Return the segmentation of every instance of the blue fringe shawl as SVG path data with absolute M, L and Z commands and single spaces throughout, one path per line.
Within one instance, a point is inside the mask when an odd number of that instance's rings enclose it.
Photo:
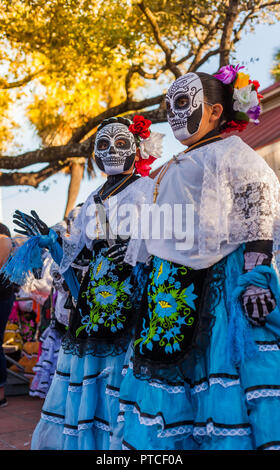
M 39 269 L 43 267 L 42 256 L 42 248 L 48 248 L 55 262 L 60 265 L 63 253 L 62 247 L 57 240 L 58 236 L 54 230 L 50 229 L 49 235 L 32 236 L 19 248 L 16 251 L 7 261 L 0 271 L 3 276 L 11 282 L 19 285 L 23 285 L 26 282 L 27 278 L 34 269 Z M 75 300 L 78 298 L 79 287 L 80 287 L 74 272 L 72 268 L 69 268 L 63 275 L 64 278 Z

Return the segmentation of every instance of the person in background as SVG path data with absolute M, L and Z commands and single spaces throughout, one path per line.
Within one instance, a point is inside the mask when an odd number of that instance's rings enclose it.
M 6 361 L 2 345 L 3 343 L 3 339 L 6 326 L 15 298 L 15 285 L 10 283 L 4 279 L 2 274 L 0 274 L 0 408 L 6 406 L 7 406 L 7 400 L 5 396 L 5 388 L 4 388 L 7 378 L 7 368 Z M 5 264 L 12 250 L 12 244 L 10 231 L 4 224 L 0 223 L 0 269 Z

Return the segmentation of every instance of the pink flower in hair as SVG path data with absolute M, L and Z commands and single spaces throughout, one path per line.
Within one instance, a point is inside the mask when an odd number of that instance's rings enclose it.
M 231 65 L 229 65 L 221 67 L 217 74 L 214 74 L 214 77 L 221 81 L 221 82 L 225 84 L 229 84 L 233 82 L 235 79 L 237 74 L 240 69 L 244 68 L 244 66 L 237 65 L 236 67 L 235 67 Z

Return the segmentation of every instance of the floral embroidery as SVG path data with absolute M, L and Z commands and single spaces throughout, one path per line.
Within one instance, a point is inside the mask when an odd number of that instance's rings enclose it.
M 96 280 L 98 280 L 105 276 L 107 273 L 110 267 L 110 263 L 109 260 L 100 254 L 97 257 L 95 262 L 93 266 L 93 275 Z
M 130 273 L 126 274 L 122 265 L 117 265 L 109 260 L 104 253 L 108 249 L 101 249 L 97 257 L 94 257 L 89 267 L 89 274 L 88 283 L 85 289 L 80 296 L 86 300 L 87 308 L 86 315 L 80 307 L 81 325 L 76 331 L 77 338 L 83 329 L 88 335 L 99 332 L 101 327 L 107 331 L 115 333 L 123 329 L 129 313 L 132 307 L 130 296 L 132 292 L 132 285 L 130 282 Z
M 142 326 L 142 330 L 135 342 L 135 347 L 139 347 L 140 354 L 144 354 L 145 349 L 151 351 L 156 347 L 167 355 L 181 350 L 180 342 L 184 341 L 185 335 L 184 331 L 194 324 L 195 318 L 196 307 L 194 302 L 197 297 L 194 291 L 194 282 L 184 288 L 182 286 L 182 277 L 189 273 L 193 269 L 182 266 L 177 267 L 171 262 L 154 257 L 152 270 L 150 274 L 150 280 L 147 291 L 148 310 L 147 315 L 143 317 Z

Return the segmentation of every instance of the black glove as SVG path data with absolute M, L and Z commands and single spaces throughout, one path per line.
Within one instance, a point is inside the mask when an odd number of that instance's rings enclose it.
M 49 235 L 49 229 L 47 225 L 42 221 L 34 210 L 31 211 L 31 216 L 20 211 L 16 210 L 13 216 L 13 222 L 18 226 L 24 230 L 20 230 L 16 229 L 14 231 L 21 234 L 28 236 L 41 235 Z
M 246 315 L 251 323 L 256 326 L 263 326 L 266 320 L 266 316 L 274 310 L 276 306 L 276 301 L 270 289 L 249 285 L 246 289 L 242 296 L 243 307 Z M 272 256 L 272 242 L 268 241 L 259 241 L 255 242 L 247 243 L 244 255 L 244 271 L 249 272 L 257 266 L 261 265 L 265 265 L 269 266 L 271 264 Z
M 114 245 L 109 248 L 105 254 L 110 259 L 117 264 L 123 263 L 127 249 L 127 246 L 129 242 L 130 238 L 124 239 L 117 237 L 116 242 Z

